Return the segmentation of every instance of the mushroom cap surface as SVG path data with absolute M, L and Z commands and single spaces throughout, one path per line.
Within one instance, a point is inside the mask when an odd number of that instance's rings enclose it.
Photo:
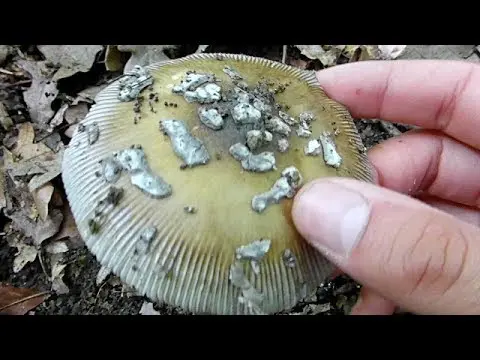
M 307 243 L 296 230 L 291 217 L 292 196 L 285 196 L 270 203 L 261 211 L 252 210 L 252 201 L 255 196 L 269 191 L 290 167 L 297 169 L 303 183 L 324 176 L 344 176 L 372 182 L 372 171 L 352 118 L 345 107 L 328 98 L 318 83 L 314 73 L 265 59 L 235 54 L 196 54 L 179 59 L 153 64 L 145 68 L 151 76 L 152 84 L 140 93 L 144 100 L 121 101 L 119 97 L 123 79 L 109 85 L 96 96 L 96 102 L 73 136 L 64 156 L 62 174 L 68 200 L 79 231 L 88 248 L 101 263 L 140 293 L 159 303 L 164 302 L 198 314 L 270 314 L 290 308 L 321 284 L 332 273 L 333 265 Z M 233 144 L 238 144 L 239 154 L 245 150 L 246 134 L 266 134 L 265 128 L 252 133 L 247 119 L 257 119 L 255 108 L 244 104 L 235 110 L 233 100 L 219 110 L 224 121 L 220 129 L 206 126 L 199 120 L 200 106 L 206 111 L 214 105 L 187 101 L 185 92 L 177 89 L 188 74 L 213 74 L 225 100 L 234 93 L 240 81 L 253 88 L 260 82 L 268 83 L 277 90 L 274 99 L 290 117 L 287 122 L 309 112 L 315 118 L 309 125 L 310 137 L 297 137 L 294 124 L 288 137 L 271 131 L 272 138 L 263 137 L 263 145 L 249 153 L 273 152 L 275 159 L 275 168 L 263 171 L 249 171 L 231 154 Z M 311 139 L 318 139 L 321 134 L 330 134 L 342 162 L 336 166 L 328 166 L 322 156 L 306 156 L 305 150 Z M 288 149 L 282 153 L 277 149 L 280 139 L 288 141 Z M 232 69 L 243 78 L 234 82 L 226 69 Z M 187 156 L 200 159 L 195 165 L 187 166 Z M 187 130 L 190 137 L 173 137 Z M 292 178 L 285 175 L 283 184 L 291 184 Z M 247 166 L 254 160 L 243 157 Z M 231 115 L 238 110 L 237 122 Z M 204 94 L 215 87 L 205 88 Z

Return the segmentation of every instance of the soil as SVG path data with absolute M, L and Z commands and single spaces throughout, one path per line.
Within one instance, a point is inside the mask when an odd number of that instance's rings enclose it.
M 68 289 L 67 294 L 52 294 L 42 303 L 29 313 L 38 315 L 67 314 L 110 314 L 121 315 L 130 314 L 135 315 L 139 313 L 143 303 L 149 300 L 138 296 L 120 282 L 115 276 L 111 275 L 101 284 L 97 285 L 96 280 L 100 267 L 94 256 L 84 247 L 80 247 L 69 252 L 69 261 L 63 280 Z M 346 276 L 340 276 L 318 288 L 317 292 L 310 299 L 284 314 L 332 315 L 337 314 L 347 314 L 356 300 L 360 286 Z M 14 273 L 12 269 L 17 249 L 8 245 L 8 237 L 16 234 L 11 232 L 7 237 L 5 229 L 0 239 L 0 283 L 6 283 L 19 287 L 33 288 L 42 291 L 51 291 L 51 284 L 38 257 L 35 261 L 28 263 L 19 273 Z M 15 124 L 29 121 L 28 112 L 21 93 L 28 87 L 28 79 L 16 79 L 17 85 L 0 79 L 0 100 Z M 63 81 L 59 86 L 61 94 L 72 96 L 84 88 L 104 82 L 118 75 L 114 73 L 107 74 L 102 65 L 96 65 L 89 73 L 71 77 Z M 281 61 L 283 45 L 241 47 L 227 46 L 210 46 L 207 52 L 218 52 L 243 53 Z M 369 148 L 392 136 L 379 122 L 373 122 L 360 118 L 356 124 L 366 147 Z M 318 62 L 310 61 L 302 56 L 296 48 L 289 46 L 287 62 L 303 61 L 307 68 L 321 68 Z M 186 314 L 183 310 L 164 305 L 153 305 L 160 314 Z M 35 46 L 21 46 L 21 51 L 32 54 L 36 53 Z M 9 219 L 1 213 L 0 220 L 2 229 L 9 226 Z M 10 135 L 2 130 L 0 134 L 0 141 L 8 144 Z M 69 139 L 60 131 L 61 140 L 67 143 Z M 8 70 L 10 58 L 0 67 Z M 402 132 L 407 131 L 407 127 L 398 125 L 397 129 Z

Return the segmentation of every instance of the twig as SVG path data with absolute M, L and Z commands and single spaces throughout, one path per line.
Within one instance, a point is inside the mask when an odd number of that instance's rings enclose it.
M 50 291 L 46 291 L 32 295 L 26 297 L 8 304 L 1 307 L 0 306 L 0 311 L 2 311 L 10 307 L 14 306 L 18 304 L 32 299 L 38 297 L 50 294 Z
M 0 73 L 3 73 L 9 75 L 14 75 L 16 74 L 12 72 L 2 68 L 0 68 Z
M 283 45 L 282 63 L 284 64 L 286 63 L 286 59 L 287 55 L 288 45 Z
M 76 123 L 69 124 L 71 123 L 67 123 L 56 127 L 51 130 L 53 131 L 43 137 L 33 142 L 36 143 L 34 144 L 39 143 L 51 136 L 55 134 L 56 133 L 55 130 L 62 130 L 65 128 L 67 128 Z
M 52 280 L 52 276 L 47 273 L 43 260 L 43 258 L 42 253 L 40 248 L 38 249 L 37 249 L 39 261 L 42 269 L 45 275 L 48 279 Z
M 16 47 L 17 54 L 23 59 L 27 59 L 26 58 L 25 54 L 21 51 L 19 47 Z
M 100 287 L 97 293 L 95 298 L 95 302 L 96 302 L 98 298 L 100 293 L 103 288 L 107 283 L 107 281 L 104 281 L 102 285 Z
M 17 82 L 8 84 L 4 84 L 0 87 L 3 89 L 12 87 L 22 85 L 30 84 L 33 81 L 31 80 L 22 80 Z

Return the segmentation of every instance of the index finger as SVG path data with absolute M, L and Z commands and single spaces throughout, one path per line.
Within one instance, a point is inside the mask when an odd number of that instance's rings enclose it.
M 328 96 L 347 107 L 354 117 L 365 118 L 379 118 L 383 120 L 414 125 L 428 129 L 439 130 L 460 141 L 480 150 L 480 65 L 458 61 L 434 60 L 395 60 L 393 61 L 366 61 L 341 65 L 317 72 L 317 77 Z

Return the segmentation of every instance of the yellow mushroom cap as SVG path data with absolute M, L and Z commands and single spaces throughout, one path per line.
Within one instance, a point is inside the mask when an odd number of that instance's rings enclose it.
M 318 286 L 330 275 L 333 267 L 323 256 L 308 245 L 295 229 L 291 216 L 292 197 L 305 182 L 324 176 L 344 176 L 372 182 L 371 168 L 351 116 L 344 107 L 328 98 L 317 82 L 314 72 L 302 70 L 261 58 L 231 54 L 196 54 L 179 59 L 153 64 L 111 84 L 97 95 L 96 102 L 74 135 L 64 157 L 62 175 L 68 199 L 80 233 L 89 249 L 104 266 L 108 267 L 124 281 L 154 301 L 164 302 L 198 314 L 270 314 L 290 308 Z M 133 94 L 128 81 L 134 86 L 142 83 L 141 100 L 128 98 Z M 285 124 L 291 130 L 287 137 L 284 132 Z M 198 104 L 200 98 L 214 103 Z M 278 118 L 283 125 L 281 130 L 276 122 Z

